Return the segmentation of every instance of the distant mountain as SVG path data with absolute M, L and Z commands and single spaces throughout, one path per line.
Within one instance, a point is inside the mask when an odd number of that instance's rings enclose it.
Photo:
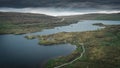
M 55 22 L 59 20 L 62 20 L 56 17 L 46 15 L 42 14 L 37 14 L 27 13 L 23 13 L 9 12 L 0 12 L 0 24 L 2 20 L 4 22 L 5 21 L 6 22 L 7 21 L 13 23 L 19 24 L 19 23 L 23 24 L 22 23 L 26 24 L 24 23 L 28 24 L 29 22 L 29 24 L 34 23 L 45 23 L 43 24 L 48 23 L 50 23 Z
M 34 32 L 40 31 L 44 29 L 57 27 L 58 26 L 68 25 L 69 24 L 77 22 L 75 21 L 69 20 L 65 20 L 62 18 L 55 17 L 42 14 L 38 14 L 24 13 L 8 12 L 0 12 L 0 34 L 20 34 Z
M 90 14 L 80 15 L 76 15 L 66 16 L 62 16 L 59 18 L 64 18 L 70 20 L 120 20 L 120 13 L 114 13 L 110 14 L 98 13 L 92 13 L 94 14 Z
M 46 28 L 55 27 L 53 26 L 49 26 L 50 24 L 58 22 L 60 20 L 62 20 L 60 18 L 49 16 L 42 14 L 36 14 L 26 13 L 22 13 L 8 12 L 0 12 L 0 34 L 21 34 L 26 33 L 39 31 Z

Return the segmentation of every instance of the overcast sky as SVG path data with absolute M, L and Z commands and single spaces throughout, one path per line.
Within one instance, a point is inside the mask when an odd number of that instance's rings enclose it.
M 0 7 L 6 7 L 19 8 L 34 7 L 61 7 L 64 8 L 62 7 L 66 8 L 64 7 L 71 8 L 92 8 L 107 9 L 120 9 L 120 0 L 0 0 Z
M 83 14 L 94 13 L 116 13 L 120 12 L 120 0 L 0 0 L 0 11 L 7 12 L 15 12 L 30 13 L 37 13 L 50 15 L 55 16 L 71 15 Z

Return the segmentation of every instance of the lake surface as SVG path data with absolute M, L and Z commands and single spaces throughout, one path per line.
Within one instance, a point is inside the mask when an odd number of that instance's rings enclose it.
M 116 25 L 120 24 L 120 21 L 116 21 L 102 20 L 83 20 L 77 23 L 66 26 L 55 27 L 54 29 L 44 29 L 44 30 L 40 32 L 30 33 L 33 35 L 47 35 L 56 33 L 61 32 L 80 32 L 87 31 L 91 31 L 103 28 L 105 27 L 94 26 L 91 24 L 98 23 L 102 23 L 108 25 Z
M 52 58 L 55 58 L 59 56 L 65 56 L 69 54 L 75 50 L 76 48 L 76 46 L 75 45 L 67 44 L 61 44 L 52 46 L 48 46 L 40 45 L 38 44 L 38 40 L 36 39 L 30 40 L 26 40 L 28 39 L 24 38 L 25 35 L 29 35 L 28 34 L 18 35 L 8 34 L 10 35 L 0 35 L 0 68 L 39 68 L 41 67 L 43 63 Z M 77 23 L 66 26 L 56 27 L 52 29 L 44 29 L 43 31 L 39 32 L 32 33 L 30 34 L 37 35 L 45 35 L 52 34 L 60 32 L 78 32 L 94 30 L 103 28 L 104 27 L 94 26 L 91 24 L 96 23 L 102 23 L 112 25 L 114 25 L 112 24 L 116 25 L 120 24 L 120 21 L 115 21 L 99 20 L 83 20 L 85 21 L 81 21 Z

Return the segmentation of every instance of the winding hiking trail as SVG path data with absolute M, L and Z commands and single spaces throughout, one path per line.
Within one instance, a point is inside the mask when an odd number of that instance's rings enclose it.
M 60 22 L 63 22 L 65 19 L 63 17 Z
M 58 22 L 62 22 L 66 19 L 62 18 L 61 20 L 57 21 Z
M 63 64 L 59 66 L 53 67 L 56 68 L 60 68 L 67 65 L 71 64 L 77 60 L 81 58 L 82 58 L 82 57 L 85 52 L 85 48 L 83 43 L 80 43 L 81 46 L 83 51 L 82 51 L 81 55 L 77 58 L 73 60 L 70 62 Z

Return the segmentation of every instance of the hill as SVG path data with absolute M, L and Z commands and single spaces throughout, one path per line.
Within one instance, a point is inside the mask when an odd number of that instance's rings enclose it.
M 78 22 L 80 20 L 120 20 L 120 13 L 108 14 L 90 14 L 80 15 L 64 16 L 57 17 L 45 15 L 43 14 L 39 14 L 25 13 L 9 12 L 0 12 L 0 34 L 21 34 L 35 32 L 43 30 L 43 29 L 52 28 L 59 26 L 67 25 Z
M 48 28 L 52 28 L 58 26 L 59 26 L 70 24 L 75 22 L 72 21 L 67 21 L 62 19 L 64 18 L 60 18 L 46 15 L 42 14 L 38 14 L 24 13 L 9 12 L 0 12 L 0 34 L 20 34 L 33 32 L 40 31 L 43 29 Z
M 9 12 L 0 12 L 0 22 L 14 23 L 18 24 L 22 24 L 35 23 L 41 23 L 39 22 L 43 23 L 42 22 L 46 23 L 55 22 L 60 19 L 58 19 L 58 18 L 46 15 L 42 14 L 37 14 L 27 13 L 23 13 Z
M 120 20 L 120 13 L 116 13 L 108 14 L 94 13 L 93 14 L 89 14 L 81 15 L 76 15 L 66 16 L 62 16 L 59 18 L 64 18 L 70 20 L 68 19 L 72 20 L 70 19 L 75 20 Z

